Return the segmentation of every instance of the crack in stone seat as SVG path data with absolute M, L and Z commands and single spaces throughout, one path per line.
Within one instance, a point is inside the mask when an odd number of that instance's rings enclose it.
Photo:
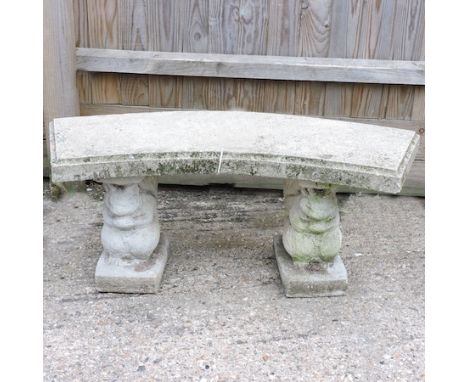
M 387 193 L 399 193 L 416 154 L 419 138 L 417 134 L 406 130 L 318 118 L 276 114 L 230 111 L 176 111 L 172 112 L 127 114 L 54 119 L 49 126 L 52 182 L 95 180 L 105 183 L 104 224 L 101 236 L 104 250 L 96 270 L 97 290 L 110 292 L 155 293 L 159 287 L 169 250 L 168 239 L 160 234 L 156 205 L 158 176 L 249 176 L 284 179 L 286 188 L 298 189 L 298 195 L 290 209 L 282 237 L 275 238 L 274 247 L 283 284 L 288 296 L 318 296 L 343 294 L 347 284 L 346 270 L 338 254 L 341 247 L 340 221 L 334 186 L 341 185 Z

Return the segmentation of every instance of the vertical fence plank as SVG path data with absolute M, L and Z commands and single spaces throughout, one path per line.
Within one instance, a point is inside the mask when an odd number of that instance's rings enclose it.
M 267 53 L 266 47 L 267 33 L 267 0 L 241 0 L 239 8 L 238 33 L 237 46 L 235 50 L 235 54 L 250 54 L 263 55 Z
M 44 28 L 43 65 L 44 85 L 43 89 L 44 107 L 44 121 L 46 128 L 51 120 L 58 117 L 74 116 L 79 114 L 78 96 L 76 86 L 75 47 L 73 4 L 71 0 L 44 0 Z
M 162 76 L 149 76 L 149 106 L 160 108 L 180 108 L 182 103 L 182 77 Z
M 147 15 L 149 36 L 148 49 L 152 51 L 181 52 L 183 45 L 183 36 L 181 36 L 182 29 L 180 24 L 184 22 L 180 16 L 180 7 L 177 6 L 183 2 L 176 1 L 152 0 L 148 2 Z M 182 84 L 183 82 L 181 77 L 162 76 L 149 76 L 148 91 L 148 96 L 149 106 L 158 107 L 167 107 L 180 108 L 182 103 Z
M 183 12 L 184 16 L 182 18 L 187 21 L 187 29 L 183 36 L 183 52 L 193 52 L 206 53 L 208 48 L 208 33 L 209 27 L 208 23 L 209 13 L 209 0 L 186 0 L 184 3 Z
M 408 28 L 410 31 L 415 29 L 414 35 L 413 44 L 411 48 L 412 52 L 411 57 L 412 60 L 418 60 L 425 61 L 425 0 L 415 0 L 415 6 L 413 9 L 413 13 L 415 16 L 412 21 L 412 22 Z
M 298 22 L 296 55 L 303 57 L 326 57 L 329 55 L 330 43 L 330 29 L 332 5 L 332 0 L 311 1 L 304 0 L 297 2 Z M 320 82 L 305 82 L 301 81 L 296 83 L 295 98 L 295 114 L 318 115 L 323 115 L 324 109 L 326 87 L 324 83 Z
M 142 106 L 149 106 L 148 95 L 148 75 L 122 74 L 120 76 L 120 92 L 121 102 L 123 105 Z
M 263 107 L 264 103 L 263 99 L 264 93 L 264 89 L 265 81 L 255 80 L 249 80 L 235 79 L 236 98 L 236 107 L 241 110 L 250 111 L 257 111 L 261 112 L 264 111 Z
M 119 17 L 118 0 L 87 0 L 88 18 L 88 27 L 89 47 L 94 48 L 100 48 L 119 49 L 121 45 L 121 35 L 119 31 L 120 24 Z M 92 73 L 90 77 L 92 102 L 94 104 L 107 104 L 121 103 L 120 84 L 120 75 L 112 73 Z
M 119 29 L 121 45 L 122 49 L 143 51 L 148 50 L 148 42 L 149 38 L 148 34 L 147 17 L 148 0 L 119 0 L 119 6 L 120 25 Z
M 400 60 L 415 60 L 424 59 L 424 0 L 403 0 L 396 3 L 395 18 L 395 26 L 392 35 L 392 50 L 390 55 L 391 59 Z M 420 108 L 420 92 L 416 95 L 416 87 L 400 86 L 387 86 L 389 94 L 385 118 L 390 119 L 412 119 L 417 113 L 413 114 L 412 108 Z
M 184 27 L 186 27 L 185 33 L 183 33 L 183 52 L 189 52 L 204 53 L 208 51 L 208 35 L 209 27 L 208 23 L 209 15 L 209 5 L 208 0 L 186 0 L 182 9 L 182 20 L 186 20 Z M 183 77 L 182 82 L 182 107 L 188 109 L 208 109 L 208 89 L 209 85 L 205 78 L 201 77 Z
M 75 34 L 75 43 L 76 47 L 88 47 L 89 45 L 88 39 L 87 4 L 87 0 L 73 0 L 74 6 Z M 90 104 L 92 102 L 91 91 L 91 87 L 89 78 L 90 74 L 87 72 L 78 71 L 76 75 L 76 84 L 78 91 L 78 95 L 80 103 Z
M 296 14 L 297 9 L 295 0 L 273 0 L 268 2 L 268 11 L 267 23 L 266 54 L 276 56 L 296 56 L 297 20 Z M 295 106 L 295 92 L 296 84 L 292 81 L 276 81 L 264 80 L 262 88 L 262 111 L 293 114 Z
M 266 41 L 266 50 L 267 55 L 292 56 L 296 56 L 297 25 L 299 21 L 297 15 L 297 0 L 272 0 L 268 2 L 267 32 Z
M 352 54 L 350 58 L 379 59 L 385 59 L 391 55 L 391 40 L 394 23 L 394 10 L 396 2 L 388 1 L 362 1 L 357 4 L 354 20 L 356 21 L 358 28 L 357 40 L 354 45 L 352 52 L 348 51 L 347 54 Z M 353 89 L 351 108 L 351 116 L 359 118 L 384 118 L 385 114 L 385 106 L 387 99 L 387 90 L 384 85 L 368 84 L 354 84 Z
M 225 85 L 225 78 L 207 78 L 207 108 L 210 110 L 224 110 L 225 106 L 223 97 Z
M 121 48 L 131 50 L 148 50 L 148 37 L 147 14 L 148 0 L 119 0 L 120 28 L 120 32 Z M 126 105 L 149 106 L 148 95 L 148 75 L 124 74 L 120 76 L 120 91 L 122 104 Z
M 396 2 L 395 17 L 395 26 L 392 35 L 392 50 L 391 55 L 386 59 L 403 60 L 424 60 L 424 0 L 401 0 Z
M 45 0 L 43 4 L 43 127 L 43 175 L 48 175 L 50 171 L 48 149 L 49 151 L 48 130 L 49 122 L 55 118 L 79 115 L 79 103 L 76 85 L 75 52 L 75 30 L 72 0 Z
M 210 28 L 209 33 L 209 53 L 217 53 L 236 54 L 237 50 L 239 33 L 238 34 L 240 0 L 210 0 L 209 5 Z
M 274 113 L 295 114 L 295 100 L 296 94 L 295 90 L 296 84 L 292 81 L 276 81 L 264 80 L 262 88 L 262 97 L 260 101 L 262 106 L 261 111 Z
M 388 91 L 388 100 L 386 104 L 385 119 L 395 119 L 412 120 L 412 113 L 414 102 L 414 92 L 415 88 L 413 86 L 399 85 L 387 85 Z
M 240 0 L 238 12 L 237 35 L 236 43 L 234 54 L 248 54 L 265 55 L 267 52 L 267 21 L 268 9 L 267 0 Z M 258 81 L 252 80 L 248 81 L 242 80 L 235 80 L 236 98 L 236 107 L 242 110 L 251 111 L 264 111 L 264 107 L 263 98 L 265 81 Z
M 331 57 L 343 58 L 347 57 L 348 39 L 348 33 L 355 34 L 356 31 L 348 32 L 348 20 L 352 11 L 353 2 L 349 1 L 333 0 L 331 8 L 330 31 L 330 44 L 328 56 Z M 351 113 L 352 84 L 326 83 L 323 115 L 329 117 L 349 117 Z M 356 27 L 356 23 L 351 23 L 351 26 Z
M 209 4 L 209 41 L 208 52 L 213 53 L 242 54 L 266 54 L 266 43 L 267 35 L 266 31 L 267 5 L 267 0 L 211 0 Z M 259 81 L 250 81 L 234 79 L 224 79 L 220 81 L 210 81 L 209 92 L 217 89 L 221 86 L 223 90 L 222 103 L 221 109 L 236 109 L 258 111 L 262 110 L 262 89 L 263 83 Z
M 424 86 L 418 86 L 414 88 L 414 100 L 411 117 L 411 120 L 420 121 L 424 121 L 425 119 L 425 90 Z
M 101 48 L 118 49 L 121 45 L 121 35 L 119 31 L 119 19 L 118 0 L 88 0 L 87 3 L 88 15 L 89 43 L 89 47 L 94 48 Z
M 221 53 L 232 54 L 234 51 L 234 41 L 237 37 L 235 30 L 236 20 L 238 20 L 238 16 L 239 0 L 209 0 L 209 7 L 208 42 L 208 53 Z M 236 107 L 234 95 L 234 79 L 212 78 L 208 83 L 208 94 L 217 94 L 216 107 L 209 108 L 220 110 L 232 109 Z
M 220 0 L 209 0 L 208 35 L 208 53 L 228 53 L 224 46 L 223 31 L 223 17 L 224 9 L 223 4 L 228 3 Z M 208 108 L 211 110 L 225 110 L 228 106 L 226 98 L 226 94 L 230 88 L 232 90 L 232 82 L 234 81 L 223 78 L 210 78 L 208 81 Z M 229 37 L 227 41 L 231 41 L 232 36 Z

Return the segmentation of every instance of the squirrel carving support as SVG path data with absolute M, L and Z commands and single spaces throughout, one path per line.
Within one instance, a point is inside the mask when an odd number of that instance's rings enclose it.
M 284 247 L 296 265 L 307 265 L 313 263 L 318 263 L 324 265 L 331 264 L 340 251 L 342 238 L 340 227 L 340 220 L 339 213 L 335 191 L 331 188 L 325 188 L 321 189 L 315 188 L 301 187 L 301 191 L 290 210 L 283 234 L 283 243 Z

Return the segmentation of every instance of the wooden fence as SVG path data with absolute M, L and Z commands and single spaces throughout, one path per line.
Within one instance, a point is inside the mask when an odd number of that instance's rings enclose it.
M 243 110 L 308 115 L 372 123 L 414 130 L 424 138 L 424 0 L 108 0 L 63 0 L 70 8 L 62 12 L 62 20 L 69 17 L 73 20 L 76 51 L 73 51 L 79 107 L 74 114 L 88 115 L 178 109 Z M 405 186 L 405 194 L 424 194 L 424 140 Z M 58 0 L 45 0 L 56 9 Z

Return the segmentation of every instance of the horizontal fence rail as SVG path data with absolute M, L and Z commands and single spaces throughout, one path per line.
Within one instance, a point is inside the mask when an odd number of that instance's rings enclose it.
M 182 76 L 220 77 L 233 78 L 283 80 L 341 82 L 417 85 L 425 85 L 425 61 L 411 61 L 333 58 L 243 55 L 196 53 L 182 53 L 83 48 L 76 48 L 76 64 L 77 70 L 92 72 L 104 72 Z

